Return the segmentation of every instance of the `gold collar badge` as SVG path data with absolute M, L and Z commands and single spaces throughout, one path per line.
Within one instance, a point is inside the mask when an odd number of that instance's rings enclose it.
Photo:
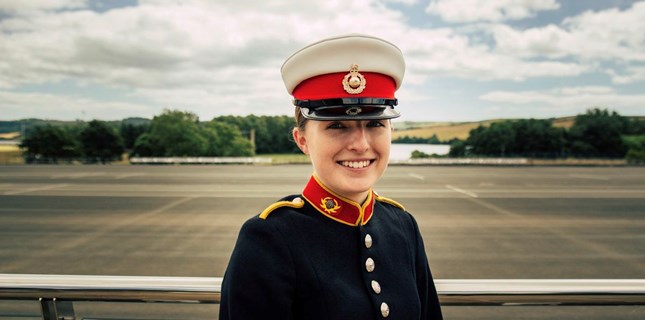
M 321 207 L 328 213 L 334 215 L 338 213 L 337 211 L 341 208 L 336 199 L 330 197 L 326 197 L 321 199 Z
M 358 72 L 358 65 L 352 64 L 350 68 L 350 72 L 344 76 L 342 83 L 345 91 L 350 94 L 358 94 L 362 92 L 365 88 L 366 84 L 366 80 L 364 76 Z

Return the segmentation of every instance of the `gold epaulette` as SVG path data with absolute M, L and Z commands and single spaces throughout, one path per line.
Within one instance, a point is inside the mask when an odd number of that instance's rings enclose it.
M 390 204 L 401 209 L 405 211 L 405 207 L 396 201 L 388 198 L 377 195 L 376 196 L 376 200 L 382 202 Z
M 266 219 L 270 213 L 277 209 L 282 207 L 301 208 L 304 206 L 304 202 L 300 197 L 296 197 L 291 201 L 279 201 L 275 203 L 274 203 L 265 209 L 263 211 L 259 216 L 260 219 Z

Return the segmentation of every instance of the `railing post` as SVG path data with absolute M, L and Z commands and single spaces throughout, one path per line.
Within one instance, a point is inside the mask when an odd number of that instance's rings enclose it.
M 42 299 L 41 297 L 40 301 L 41 309 L 43 320 L 58 320 L 55 303 L 54 300 L 50 299 Z
M 76 319 L 72 301 L 57 301 L 56 298 L 50 299 L 42 299 L 41 297 L 40 302 L 43 320 L 74 320 Z

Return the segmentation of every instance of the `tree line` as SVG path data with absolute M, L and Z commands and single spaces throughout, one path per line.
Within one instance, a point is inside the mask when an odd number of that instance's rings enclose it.
M 71 125 L 51 124 L 39 125 L 28 129 L 21 145 L 26 163 L 53 163 L 78 161 L 86 163 L 106 163 L 118 160 L 127 152 L 132 157 L 235 156 L 251 156 L 258 154 L 300 153 L 291 137 L 291 130 L 294 125 L 294 118 L 287 116 L 221 116 L 205 122 L 200 121 L 194 113 L 176 110 L 165 110 L 151 120 L 139 118 L 135 121 L 107 122 L 95 120 L 86 123 L 78 121 Z M 451 141 L 450 157 L 473 157 L 590 158 L 624 158 L 645 162 L 645 120 L 623 117 L 617 113 L 595 108 L 575 117 L 573 126 L 568 129 L 554 127 L 551 120 L 529 119 L 498 122 L 471 130 L 467 139 Z M 425 139 L 405 136 L 393 142 L 439 143 L 439 139 L 435 136 Z M 413 157 L 427 156 L 418 151 Z
M 228 116 L 218 117 L 206 122 L 200 122 L 198 116 L 190 112 L 175 110 L 165 110 L 162 114 L 156 116 L 150 121 L 139 121 L 135 123 L 124 121 L 118 124 L 95 120 L 86 123 L 78 122 L 72 125 L 54 125 L 48 124 L 36 126 L 27 130 L 26 136 L 20 145 L 27 163 L 53 163 L 78 161 L 86 163 L 105 163 L 120 160 L 125 152 L 132 157 L 154 157 L 219 156 L 226 157 L 273 153 L 292 153 L 298 151 L 291 139 L 290 130 L 294 124 L 294 118 L 286 116 Z
M 471 130 L 466 140 L 457 140 L 452 143 L 449 156 L 454 157 L 483 156 L 491 157 L 570 158 L 624 158 L 640 161 L 645 160 L 645 122 L 641 119 L 632 119 L 621 116 L 615 111 L 611 112 L 605 109 L 595 108 L 576 116 L 573 124 L 569 129 L 554 127 L 550 120 L 531 119 L 496 122 L 487 127 L 481 126 Z
M 456 140 L 445 141 L 441 141 L 435 133 L 429 138 L 420 137 L 412 136 L 407 135 L 396 138 L 392 140 L 392 143 L 411 144 L 450 144 Z

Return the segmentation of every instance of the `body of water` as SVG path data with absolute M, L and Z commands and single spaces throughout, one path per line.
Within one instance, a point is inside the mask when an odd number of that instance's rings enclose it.
M 428 144 L 392 144 L 390 154 L 390 161 L 399 161 L 406 160 L 410 159 L 413 151 L 416 150 L 423 152 L 430 155 L 434 154 L 441 155 L 447 155 L 450 150 L 450 145 Z

